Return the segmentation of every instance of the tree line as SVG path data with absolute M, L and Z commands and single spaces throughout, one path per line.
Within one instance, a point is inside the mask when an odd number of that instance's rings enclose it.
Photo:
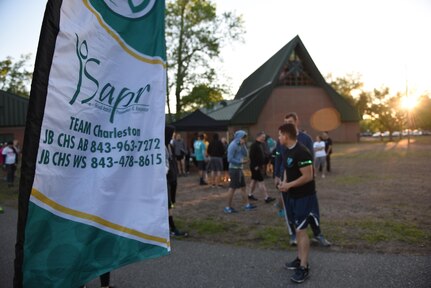
M 217 13 L 216 4 L 208 0 L 171 0 L 166 3 L 166 36 L 168 79 L 166 100 L 169 123 L 178 119 L 186 113 L 205 107 L 210 107 L 223 100 L 223 95 L 228 93 L 229 89 L 226 85 L 222 84 L 214 67 L 214 63 L 221 58 L 220 52 L 222 47 L 243 41 L 242 37 L 245 33 L 242 16 L 231 12 Z M 408 127 L 419 128 L 431 130 L 431 99 L 429 94 L 420 95 L 418 106 L 410 113 L 401 107 L 401 102 L 404 94 L 400 92 L 392 93 L 388 87 L 377 88 L 370 91 L 363 90 L 364 84 L 358 74 L 349 74 L 345 76 L 334 78 L 329 74 L 326 78 L 328 83 L 351 104 L 356 107 L 361 117 L 361 131 L 389 131 L 391 136 L 393 131 L 400 131 Z M 16 95 L 28 97 L 32 74 L 27 66 L 31 55 L 22 55 L 16 62 L 11 56 L 0 62 L 0 89 Z M 175 98 L 176 114 L 172 113 L 171 95 Z

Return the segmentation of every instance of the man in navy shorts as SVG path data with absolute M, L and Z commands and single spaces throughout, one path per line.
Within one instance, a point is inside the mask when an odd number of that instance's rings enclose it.
M 303 145 L 297 141 L 297 130 L 294 124 L 289 123 L 279 127 L 279 142 L 286 147 L 285 155 L 283 155 L 284 179 L 277 187 L 282 193 L 285 205 L 285 210 L 289 219 L 292 219 L 296 230 L 297 246 L 297 258 L 291 262 L 286 263 L 286 269 L 295 270 L 295 272 L 291 279 L 294 283 L 301 283 L 307 279 L 309 275 L 309 270 L 308 259 L 310 247 L 310 240 L 307 234 L 307 228 L 310 221 L 319 221 L 319 213 L 317 195 L 316 197 L 315 183 L 313 175 L 313 158 L 309 150 Z

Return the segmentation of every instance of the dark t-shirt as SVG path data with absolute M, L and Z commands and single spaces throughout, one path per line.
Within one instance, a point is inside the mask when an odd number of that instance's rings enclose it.
M 328 152 L 329 148 L 329 146 L 332 146 L 332 139 L 330 138 L 326 138 L 328 139 L 324 140 L 325 144 L 325 151 L 327 154 L 330 154 L 332 153 L 332 148 L 331 151 L 329 151 L 329 153 Z
M 265 156 L 263 146 L 261 142 L 257 141 L 256 141 L 251 145 L 249 153 L 250 163 L 250 169 L 254 169 L 257 166 L 261 166 L 265 164 Z
M 301 168 L 311 165 L 313 165 L 312 156 L 311 154 L 305 146 L 298 142 L 292 149 L 286 149 L 282 159 L 283 159 L 283 165 L 286 172 L 287 182 L 293 181 L 297 179 L 302 176 L 300 169 Z M 313 180 L 301 186 L 289 189 L 288 193 L 289 197 L 294 198 L 301 198 L 307 196 L 312 195 L 316 193 L 315 188 L 315 183 L 314 178 Z
M 225 148 L 223 144 L 220 140 L 216 140 L 211 142 L 210 143 L 207 150 L 208 155 L 214 157 L 223 157 L 225 153 Z

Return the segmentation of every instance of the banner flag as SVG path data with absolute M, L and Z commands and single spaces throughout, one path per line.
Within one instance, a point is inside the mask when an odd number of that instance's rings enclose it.
M 167 255 L 170 251 L 164 141 L 166 82 L 166 54 L 164 32 L 165 1 L 161 0 L 70 0 L 66 1 L 48 0 L 40 36 L 31 91 L 24 143 L 20 186 L 18 228 L 16 248 L 14 287 L 78 287 L 104 273 L 139 260 Z

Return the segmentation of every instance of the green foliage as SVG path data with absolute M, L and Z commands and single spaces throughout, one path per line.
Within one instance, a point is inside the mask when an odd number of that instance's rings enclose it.
M 364 131 L 362 132 L 369 131 L 379 131 L 380 129 L 380 127 L 376 121 L 370 118 L 368 118 L 360 121 L 360 131 Z
M 32 73 L 27 70 L 28 61 L 30 60 L 30 55 L 21 55 L 20 59 L 14 63 L 14 58 L 8 57 L 4 61 L 0 61 L 0 90 L 3 90 L 12 94 L 24 96 L 29 97 L 29 89 L 32 77 Z
M 330 75 L 327 75 L 328 83 L 341 95 L 348 99 L 350 99 L 349 101 L 353 104 L 355 103 L 353 94 L 358 91 L 362 89 L 363 85 L 363 83 L 359 74 L 346 74 L 348 75 L 342 77 L 338 77 L 334 79 L 332 78 L 332 74 L 328 74 Z
M 166 34 L 168 65 L 168 74 L 169 80 L 168 90 L 174 90 L 176 101 L 176 112 L 181 113 L 183 109 L 181 98 L 186 94 L 190 94 L 194 86 L 205 83 L 212 83 L 215 77 L 215 73 L 210 66 L 210 61 L 219 58 L 220 48 L 230 42 L 241 40 L 244 32 L 242 19 L 229 12 L 217 16 L 216 5 L 210 1 L 204 0 L 172 0 L 167 2 L 166 21 Z M 170 114 L 169 91 L 167 101 L 169 114 Z
M 400 107 L 401 96 L 399 93 L 395 95 L 389 95 L 389 88 L 383 88 L 379 90 L 375 88 L 371 97 L 372 101 L 367 107 L 366 112 L 372 119 L 376 121 L 381 131 L 390 131 L 389 140 L 392 140 L 392 131 L 400 131 L 405 125 L 406 118 L 406 114 Z
M 419 102 L 416 108 L 413 112 L 414 119 L 415 121 L 416 127 L 426 130 L 431 130 L 431 99 L 429 95 L 424 95 L 419 98 Z
M 329 84 L 342 96 L 353 106 L 357 107 L 361 120 L 366 112 L 367 107 L 371 100 L 369 93 L 363 90 L 364 85 L 361 79 L 361 75 L 357 74 L 347 74 L 346 76 L 340 77 L 333 79 L 331 73 L 327 77 Z
M 215 104 L 223 100 L 222 94 L 222 90 L 217 88 L 210 87 L 204 84 L 201 84 L 194 87 L 193 88 L 189 95 L 183 97 L 181 101 L 185 111 L 193 111 L 197 109 L 202 107 L 209 108 Z

